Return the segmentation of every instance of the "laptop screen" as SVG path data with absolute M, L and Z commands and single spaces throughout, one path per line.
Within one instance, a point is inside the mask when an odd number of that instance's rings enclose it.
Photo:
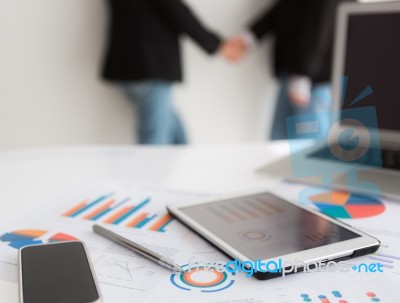
M 377 121 L 379 129 L 390 130 L 400 130 L 400 12 L 391 12 L 387 13 L 374 13 L 350 14 L 348 21 L 346 50 L 345 51 L 345 63 L 344 74 L 348 76 L 348 83 L 344 105 L 344 109 L 371 106 L 376 107 L 377 117 Z M 374 92 L 364 99 L 362 96 L 360 102 L 354 102 L 363 90 L 369 84 L 372 88 Z

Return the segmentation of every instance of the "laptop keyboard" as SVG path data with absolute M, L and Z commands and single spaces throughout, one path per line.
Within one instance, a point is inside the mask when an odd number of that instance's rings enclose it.
M 396 170 L 400 170 L 400 146 L 390 148 L 382 149 L 370 147 L 367 154 L 362 157 L 358 160 L 350 163 L 356 163 L 358 164 L 375 167 L 382 167 L 387 169 Z M 313 157 L 317 158 L 330 160 L 337 161 L 344 163 L 349 163 L 340 159 L 340 153 L 338 158 L 331 154 L 330 148 L 327 146 L 309 155 L 309 157 Z

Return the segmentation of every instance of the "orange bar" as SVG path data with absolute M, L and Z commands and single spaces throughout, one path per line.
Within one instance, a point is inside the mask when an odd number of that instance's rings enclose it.
M 115 202 L 115 199 L 113 199 L 111 200 L 97 209 L 94 210 L 82 218 L 85 220 L 89 220 L 93 217 L 97 215 L 102 212 Z
M 86 206 L 89 201 L 89 199 L 87 199 L 83 201 L 71 209 L 66 212 L 61 215 L 63 216 L 69 216 L 83 207 Z
M 160 229 L 158 228 L 160 228 L 168 221 L 172 218 L 172 216 L 168 214 L 166 215 L 159 220 L 150 227 L 149 230 L 156 231 Z
M 122 209 L 104 221 L 104 223 L 108 223 L 109 224 L 111 223 L 117 219 L 131 209 L 133 208 L 129 206 L 130 207 L 126 207 Z
M 148 213 L 143 213 L 141 214 L 137 217 L 133 219 L 133 220 L 126 224 L 127 227 L 133 227 L 138 223 L 148 216 Z

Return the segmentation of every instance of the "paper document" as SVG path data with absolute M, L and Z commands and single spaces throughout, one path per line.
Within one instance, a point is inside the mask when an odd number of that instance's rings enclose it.
M 173 302 L 216 303 L 225 302 L 239 303 L 282 302 L 399 302 L 398 293 L 400 286 L 400 233 L 399 228 L 400 204 L 386 199 L 362 200 L 349 194 L 340 196 L 341 205 L 337 200 L 338 195 L 321 195 L 309 198 L 313 201 L 309 206 L 343 218 L 348 223 L 377 237 L 383 244 L 378 253 L 343 262 L 350 267 L 362 263 L 381 262 L 384 266 L 384 273 L 365 273 L 352 270 L 348 272 L 323 272 L 301 273 L 266 281 L 259 281 L 254 278 L 247 278 L 245 274 L 206 268 L 190 269 L 188 264 L 198 262 L 228 262 L 228 258 L 204 240 L 167 214 L 165 207 L 167 203 L 196 201 L 209 198 L 208 195 L 178 191 L 173 191 L 130 183 L 106 180 L 95 184 L 86 184 L 79 188 L 63 194 L 33 212 L 14 220 L 12 224 L 0 227 L 0 279 L 17 282 L 17 256 L 18 248 L 25 245 L 79 239 L 87 244 L 105 302 Z M 174 273 L 92 232 L 93 223 L 103 225 L 171 259 L 186 270 L 181 274 Z M 298 193 L 306 187 L 282 182 L 274 190 L 278 195 L 297 202 Z
M 140 185 L 127 184 L 122 182 L 105 181 L 98 184 L 84 185 L 80 188 L 56 198 L 33 212 L 15 219 L 14 223 L 0 227 L 0 279 L 17 282 L 17 254 L 19 248 L 26 245 L 73 240 L 80 240 L 86 243 L 106 302 L 124 302 L 129 298 L 133 300 L 143 301 L 164 281 L 169 277 L 170 271 L 107 239 L 91 231 L 93 223 L 102 224 L 142 245 L 150 248 L 169 258 L 174 259 L 181 252 L 182 242 L 190 246 L 202 245 L 208 247 L 203 240 L 169 216 L 165 207 L 166 203 L 194 201 L 204 197 L 204 195 L 183 192 L 176 192 Z

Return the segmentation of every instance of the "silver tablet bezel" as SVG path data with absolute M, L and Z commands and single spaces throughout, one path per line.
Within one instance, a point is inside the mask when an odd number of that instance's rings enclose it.
M 85 243 L 80 241 L 66 241 L 64 242 L 57 242 L 42 244 L 38 244 L 25 246 L 19 249 L 18 258 L 18 270 L 19 292 L 19 302 L 22 303 L 24 302 L 23 294 L 23 290 L 22 267 L 22 254 L 24 249 L 35 246 L 61 245 L 63 244 L 72 243 L 79 243 L 83 245 L 84 250 L 95 285 L 99 297 L 97 300 L 90 302 L 84 302 L 87 303 L 103 303 L 101 291 L 97 280 L 92 262 L 90 257 L 89 252 Z
M 240 195 L 228 196 L 194 203 L 176 204 L 167 205 L 167 207 L 171 214 L 175 216 L 184 223 L 228 255 L 241 261 L 250 260 L 248 257 L 215 235 L 204 226 L 200 224 L 184 213 L 180 210 L 181 208 L 227 200 L 245 198 L 252 195 L 256 195 L 268 193 L 273 195 L 304 210 L 319 216 L 333 223 L 359 235 L 360 237 L 320 247 L 267 259 L 261 261 L 266 262 L 275 260 L 275 262 L 278 258 L 282 259 L 282 263 L 289 262 L 296 260 L 307 264 L 315 262 L 326 262 L 349 256 L 358 250 L 376 247 L 380 245 L 380 241 L 340 221 L 312 209 L 294 203 L 274 193 L 266 191 L 253 191 Z

